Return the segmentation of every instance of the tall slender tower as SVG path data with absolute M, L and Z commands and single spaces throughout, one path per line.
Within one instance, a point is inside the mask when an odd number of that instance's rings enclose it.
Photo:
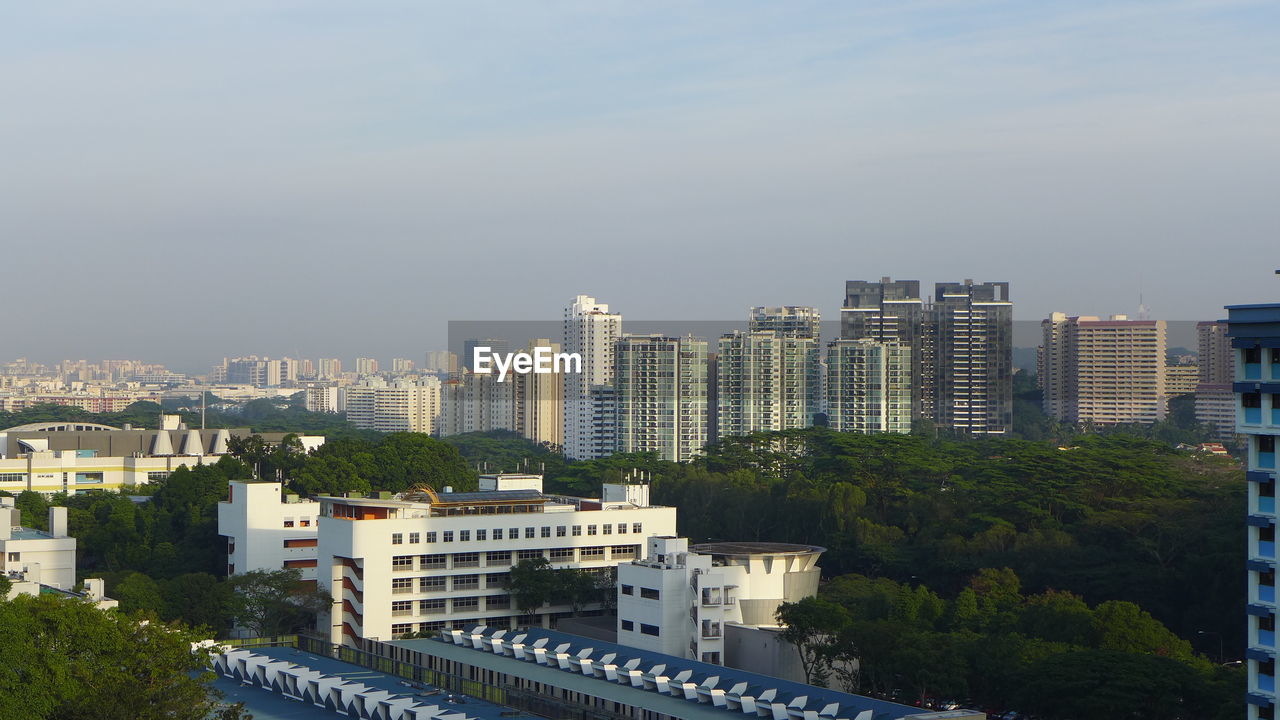
M 564 347 L 566 353 L 578 353 L 581 357 L 581 372 L 564 375 L 564 450 L 567 457 L 575 459 L 589 459 L 609 454 L 605 443 L 596 442 L 604 432 L 611 432 L 612 428 L 601 427 L 608 422 L 594 417 L 592 396 L 594 390 L 597 398 L 611 394 L 600 387 L 612 385 L 615 369 L 615 344 L 621 335 L 622 319 L 620 314 L 610 313 L 607 304 L 599 303 L 592 296 L 578 295 L 564 313 Z
M 1271 720 L 1277 703 L 1276 636 L 1277 593 L 1276 588 L 1276 522 L 1277 440 L 1280 436 L 1280 303 L 1229 306 L 1228 334 L 1234 356 L 1234 388 L 1237 398 L 1237 434 L 1244 439 L 1248 501 L 1246 521 L 1247 534 L 1246 661 L 1248 672 L 1246 716 L 1247 720 Z
M 971 279 L 960 283 L 936 283 L 934 303 L 928 315 L 934 330 L 934 420 L 937 425 L 972 434 L 1008 434 L 1012 428 L 1012 303 L 1009 299 L 1009 284 L 1005 282 L 974 283 Z

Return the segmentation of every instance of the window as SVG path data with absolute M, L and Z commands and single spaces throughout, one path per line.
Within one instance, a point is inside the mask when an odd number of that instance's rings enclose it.
M 403 544 L 403 533 L 393 533 L 391 537 L 392 537 L 392 545 L 399 545 Z
M 510 609 L 511 605 L 511 600 L 509 595 L 499 595 L 495 596 L 490 596 L 486 597 L 486 610 Z
M 304 518 L 299 521 L 300 527 L 309 527 L 311 524 L 311 520 Z
M 632 533 L 637 534 L 642 534 L 642 523 L 632 523 Z
M 486 589 L 505 588 L 510 578 L 510 573 L 490 573 L 486 575 Z
M 419 633 L 426 633 L 435 632 L 444 629 L 445 625 L 444 621 L 435 621 L 431 622 L 419 623 Z
M 643 634 L 653 636 L 659 636 L 659 628 L 656 626 L 642 623 L 640 626 L 640 632 Z
M 526 560 L 535 559 L 543 557 L 543 551 L 539 549 L 531 549 L 529 550 L 519 550 L 517 553 L 517 560 Z
M 283 527 L 289 528 L 294 527 L 294 521 L 292 520 L 284 520 L 283 523 Z
M 487 538 L 487 530 L 483 529 L 477 529 L 476 532 L 476 541 L 485 541 Z
M 567 526 L 557 526 L 556 531 L 556 537 L 566 537 L 567 533 Z
M 604 559 L 605 553 L 605 548 L 602 546 L 595 546 L 591 547 L 585 547 L 580 550 L 580 559 L 584 561 L 591 559 L 592 560 L 599 560 Z
M 440 592 L 446 589 L 446 577 L 421 577 L 419 580 L 419 592 Z
M 412 601 L 394 601 L 392 604 L 392 616 L 408 616 L 413 614 Z
M 659 590 L 651 588 L 641 587 L 640 590 L 640 598 L 656 600 L 660 599 L 660 594 Z
M 573 548 L 554 548 L 549 551 L 550 560 L 571 561 L 575 558 L 575 552 Z
M 624 631 L 634 631 L 634 625 L 633 621 L 627 620 L 621 620 L 620 623 L 621 629 Z
M 1243 393 L 1241 396 L 1241 403 L 1243 408 L 1261 408 L 1262 404 L 1261 399 L 1262 401 L 1261 393 Z
M 520 538 L 519 532 L 519 528 L 510 528 L 508 532 L 508 537 L 513 540 Z
M 413 556 L 396 556 L 392 558 L 392 567 L 393 571 L 398 571 L 413 570 Z
M 420 569 L 442 569 L 446 567 L 447 561 L 447 556 L 443 554 L 435 554 L 431 555 L 425 555 L 420 557 Z
M 411 593 L 413 590 L 413 578 L 394 578 L 392 581 L 392 590 L 393 594 L 400 594 Z
M 305 538 L 301 539 L 287 539 L 283 541 L 283 548 L 317 547 L 319 541 L 315 538 Z
M 480 563 L 479 558 L 479 553 L 457 553 L 453 555 L 453 568 L 478 567 Z
M 9 552 L 8 555 L 8 562 L 19 562 L 21 556 L 20 552 Z
M 621 593 L 630 596 L 634 594 L 634 586 L 626 584 L 621 584 Z
M 417 532 L 413 532 L 409 534 L 409 544 L 419 544 L 421 539 L 421 534 Z
M 587 536 L 593 536 L 597 534 L 597 525 L 591 524 L 587 526 Z
M 443 542 L 453 542 L 454 535 L 454 531 L 443 531 Z
M 470 575 L 461 575 L 453 576 L 452 581 L 452 590 L 467 590 L 479 588 L 479 575 L 472 574 Z
M 602 527 L 602 534 L 608 535 L 612 533 L 612 524 L 604 524 Z
M 392 634 L 396 636 L 401 636 L 413 632 L 413 623 L 398 623 L 392 625 L 391 628 Z
M 1256 347 L 1245 348 L 1243 351 L 1243 355 L 1244 363 L 1249 364 L 1261 363 L 1261 348 L 1254 346 Z
M 636 550 L 637 546 L 630 545 L 611 546 L 611 558 L 632 558 L 636 556 Z
M 535 527 L 525 527 L 525 539 L 531 539 L 535 538 Z
M 493 528 L 493 540 L 503 540 L 503 528 Z
M 470 530 L 460 530 L 459 533 L 459 542 L 470 542 Z
M 437 542 L 437 535 L 436 531 L 428 531 L 426 534 L 426 543 L 433 543 Z
M 486 566 L 507 565 L 511 564 L 511 551 L 493 551 L 486 554 Z
M 582 532 L 582 527 L 579 525 L 572 525 L 572 536 L 581 536 Z
M 167 479 L 171 473 L 167 471 L 152 471 L 147 473 L 147 477 L 148 481 L 157 481 Z M 23 475 L 23 479 L 25 479 L 25 475 Z
M 1266 453 L 1275 453 L 1275 443 L 1276 437 L 1271 435 L 1259 435 L 1258 438 L 1258 451 Z
M 419 610 L 420 614 L 427 614 L 445 612 L 447 601 L 442 598 L 438 599 L 423 600 L 419 601 Z
M 1259 529 L 1259 541 L 1264 542 L 1274 542 L 1275 538 L 1275 524 L 1269 524 Z
M 618 534 L 627 534 L 627 523 L 618 523 Z
M 478 610 L 479 606 L 479 597 L 471 596 L 473 597 L 455 598 L 452 602 L 452 609 L 454 612 L 461 611 L 467 611 Z
M 720 664 L 720 652 L 716 651 L 709 652 L 704 652 L 701 654 L 702 662 L 710 664 Z
M 541 526 L 540 536 L 543 538 L 551 538 L 551 530 L 550 526 Z

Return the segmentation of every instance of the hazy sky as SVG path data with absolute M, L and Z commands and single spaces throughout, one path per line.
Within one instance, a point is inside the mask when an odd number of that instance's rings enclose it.
M 225 354 L 409 356 L 442 344 L 448 319 L 555 319 L 575 293 L 592 294 L 633 318 L 738 319 L 754 304 L 814 304 L 836 318 L 845 279 L 1009 280 L 1019 319 L 1034 320 L 1053 310 L 1091 314 L 1136 311 L 1140 286 L 1155 318 L 1216 319 L 1225 303 L 1280 301 L 1280 51 L 1280 2 L 1223 0 L 1142 2 L 746 2 L 331 1 L 11 2 L 0 14 L 0 264 L 9 313 L 0 358 L 143 357 L 197 370 Z

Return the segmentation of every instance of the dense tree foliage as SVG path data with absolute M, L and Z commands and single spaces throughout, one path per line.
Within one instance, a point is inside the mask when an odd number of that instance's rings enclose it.
M 206 654 L 192 649 L 192 643 L 203 638 L 183 628 L 116 612 L 100 611 L 88 602 L 45 594 L 37 596 L 20 596 L 10 601 L 0 600 L 0 708 L 0 717 L 58 720 L 202 720 L 216 717 L 229 720 L 242 717 L 238 707 L 224 707 L 211 687 Z
M 333 440 L 304 456 L 296 456 L 300 462 L 296 468 L 283 475 L 292 490 L 305 495 L 347 492 L 368 492 L 373 490 L 401 492 L 424 484 L 439 491 L 448 486 L 459 492 L 476 490 L 478 475 L 453 445 L 424 434 L 402 432 L 388 434 L 372 441 L 359 438 L 341 438 Z
M 1244 673 L 1217 666 L 1194 652 L 1190 644 L 1131 602 L 1110 600 L 1092 607 L 1075 594 L 1053 590 L 1023 596 L 1020 580 L 1012 570 L 983 568 L 958 592 L 946 599 L 926 587 L 855 575 L 844 575 L 825 584 L 819 597 L 784 605 L 778 612 L 788 638 L 796 643 L 810 678 L 852 691 L 915 701 L 950 698 L 994 710 L 1016 708 L 1046 718 L 1106 717 L 1192 719 L 1230 718 L 1238 715 Z

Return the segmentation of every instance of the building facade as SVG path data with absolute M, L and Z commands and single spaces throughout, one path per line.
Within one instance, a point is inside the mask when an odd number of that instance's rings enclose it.
M 1234 367 L 1234 357 L 1227 331 L 1227 323 L 1223 321 L 1197 323 L 1199 382 L 1195 390 L 1196 421 L 1216 429 L 1216 438 L 1221 441 L 1231 441 L 1235 436 L 1236 400 L 1232 385 L 1235 376 Z
M 1280 435 L 1280 304 L 1229 306 L 1228 334 L 1234 355 L 1235 378 L 1234 389 L 1237 399 L 1237 433 L 1246 441 L 1248 500 L 1247 516 L 1248 550 L 1246 565 L 1248 575 L 1246 616 L 1247 638 L 1246 662 L 1248 667 L 1247 720 L 1274 720 L 1277 699 L 1276 684 L 1276 560 L 1276 445 Z
M 775 612 L 785 602 L 796 602 L 817 593 L 820 571 L 816 560 L 825 549 L 814 546 L 773 543 L 711 543 L 690 547 L 686 538 L 648 537 L 644 557 L 618 566 L 618 614 L 617 637 L 620 644 L 719 665 L 725 664 L 725 632 L 727 625 L 776 626 Z
M 879 342 L 894 342 L 908 349 L 911 357 L 911 378 L 913 390 L 912 419 L 931 419 L 934 415 L 934 374 L 932 366 L 932 338 L 926 316 L 926 306 L 920 292 L 920 282 L 915 280 L 894 280 L 886 276 L 878 282 L 847 281 L 841 316 L 841 339 L 867 339 Z
M 497 373 L 475 373 L 465 368 L 459 374 L 442 384 L 440 416 L 436 431 L 440 436 L 449 436 L 469 432 L 481 432 L 495 430 L 517 430 L 517 383 L 511 380 L 499 382 Z
M 1063 313 L 1055 313 L 1042 322 L 1041 381 L 1044 412 L 1066 422 L 1083 425 L 1109 425 L 1131 423 L 1153 423 L 1164 418 L 1167 412 L 1166 325 L 1164 321 L 1132 320 L 1121 314 L 1105 320 L 1092 316 L 1068 316 Z
M 334 644 L 358 645 L 363 638 L 388 639 L 410 633 L 479 624 L 502 627 L 544 623 L 557 616 L 572 614 L 569 606 L 545 605 L 535 611 L 535 617 L 525 619 L 513 602 L 508 582 L 512 566 L 523 560 L 546 558 L 554 568 L 575 568 L 602 572 L 638 556 L 646 536 L 675 533 L 675 509 L 648 505 L 647 486 L 605 485 L 601 498 L 577 498 L 545 495 L 535 489 L 501 489 L 471 493 L 438 493 L 425 489 L 399 495 L 384 493 L 369 497 L 321 497 L 318 554 L 318 585 L 334 598 L 333 610 L 320 626 Z
M 935 300 L 928 317 L 932 325 L 934 365 L 934 422 L 939 426 L 970 434 L 1008 434 L 1012 429 L 1012 306 L 1007 282 L 976 283 L 966 279 L 963 283 L 938 283 L 935 287 Z M 921 352 L 929 350 L 927 341 Z
M 719 338 L 716 365 L 716 437 L 744 436 L 751 433 L 795 429 L 812 426 L 821 408 L 821 361 L 818 341 L 815 337 L 786 334 L 781 330 L 755 330 L 728 334 Z M 789 316 L 774 325 L 781 326 L 793 320 Z M 752 316 L 752 327 L 760 327 L 757 316 Z M 812 324 L 800 323 L 800 331 L 810 329 Z
M 228 498 L 218 504 L 218 533 L 226 540 L 227 576 L 256 570 L 273 571 L 283 569 L 297 569 L 304 580 L 314 585 L 316 580 L 318 519 L 320 507 L 318 502 L 301 499 L 296 495 L 283 493 L 281 482 L 231 481 L 229 485 Z
M 614 385 L 616 392 L 616 427 L 617 447 L 620 452 L 651 452 L 668 461 L 686 461 L 701 453 L 708 440 L 707 417 L 707 344 L 705 340 L 690 337 L 678 338 L 659 335 L 624 335 L 617 343 Z
M 564 374 L 557 372 L 546 373 L 529 373 L 517 374 L 509 379 L 514 385 L 513 390 L 515 397 L 515 424 L 518 432 L 531 441 L 558 449 L 564 445 Z M 543 348 L 552 353 L 561 353 L 561 346 L 545 338 L 530 341 L 526 351 L 532 355 L 538 348 Z
M 342 405 L 349 421 L 358 428 L 387 432 L 406 432 L 437 433 L 437 422 L 442 413 L 442 388 L 439 380 L 431 375 L 418 378 L 398 378 L 390 382 L 376 377 L 365 378 L 360 384 L 340 389 Z
M 910 433 L 912 424 L 912 396 L 910 348 L 895 342 L 879 342 L 869 339 L 853 340 L 837 339 L 827 346 L 827 424 L 833 429 L 845 432 L 872 433 L 885 432 Z
M 598 435 L 599 427 L 596 416 L 599 409 L 593 401 L 593 393 L 597 387 L 612 385 L 616 367 L 615 356 L 616 344 L 622 333 L 622 318 L 620 314 L 610 313 L 608 304 L 598 303 L 592 296 L 578 295 L 565 311 L 563 328 L 565 353 L 578 353 L 581 358 L 581 372 L 565 374 L 564 379 L 564 454 L 571 459 L 589 459 L 597 457 L 604 447 L 611 447 L 611 443 Z

